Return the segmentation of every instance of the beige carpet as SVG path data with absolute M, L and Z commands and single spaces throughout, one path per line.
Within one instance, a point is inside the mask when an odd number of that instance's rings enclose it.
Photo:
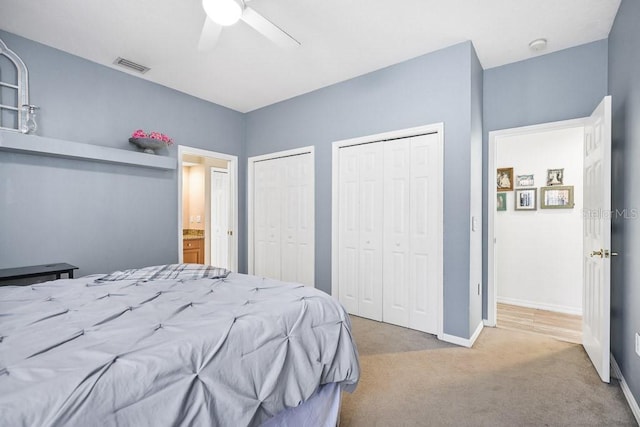
M 601 382 L 581 346 L 530 333 L 497 328 L 485 328 L 471 350 L 443 343 L 429 335 L 352 316 L 354 336 L 360 352 L 361 380 L 354 394 L 343 393 L 340 427 L 367 426 L 637 426 L 617 381 L 607 384 Z

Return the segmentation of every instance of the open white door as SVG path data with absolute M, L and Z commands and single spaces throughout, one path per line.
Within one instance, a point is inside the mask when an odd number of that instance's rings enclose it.
M 583 234 L 584 266 L 583 310 L 583 345 L 602 380 L 608 383 L 610 379 L 610 285 L 611 202 L 611 96 L 606 96 L 594 112 L 585 128 L 584 167 L 584 230 Z
M 211 168 L 211 219 L 212 223 L 211 232 L 211 265 L 222 268 L 229 268 L 229 218 L 230 211 L 229 209 L 230 189 L 229 174 L 227 169 Z

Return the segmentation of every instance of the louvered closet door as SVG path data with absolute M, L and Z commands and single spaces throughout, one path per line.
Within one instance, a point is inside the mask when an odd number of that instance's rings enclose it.
M 339 259 L 338 273 L 340 285 L 340 300 L 350 313 L 376 320 L 382 320 L 382 224 L 383 212 L 383 143 L 374 143 L 342 148 L 340 152 L 340 164 Z

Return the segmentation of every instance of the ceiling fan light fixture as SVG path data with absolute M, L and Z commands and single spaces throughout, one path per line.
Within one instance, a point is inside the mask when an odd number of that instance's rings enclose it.
M 242 14 L 242 6 L 237 0 L 202 0 L 203 8 L 210 19 L 216 23 L 223 26 L 229 26 L 235 24 L 240 18 Z

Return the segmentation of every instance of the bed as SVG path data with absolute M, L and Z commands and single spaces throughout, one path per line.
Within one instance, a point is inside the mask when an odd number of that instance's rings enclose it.
M 189 264 L 173 264 L 49 282 L 35 285 L 0 287 L 0 412 L 3 425 L 20 426 L 172 426 L 176 425 L 215 426 L 335 425 L 341 390 L 354 391 L 359 378 L 358 354 L 352 337 L 349 317 L 340 304 L 324 293 L 309 287 L 236 273 L 214 267 Z

